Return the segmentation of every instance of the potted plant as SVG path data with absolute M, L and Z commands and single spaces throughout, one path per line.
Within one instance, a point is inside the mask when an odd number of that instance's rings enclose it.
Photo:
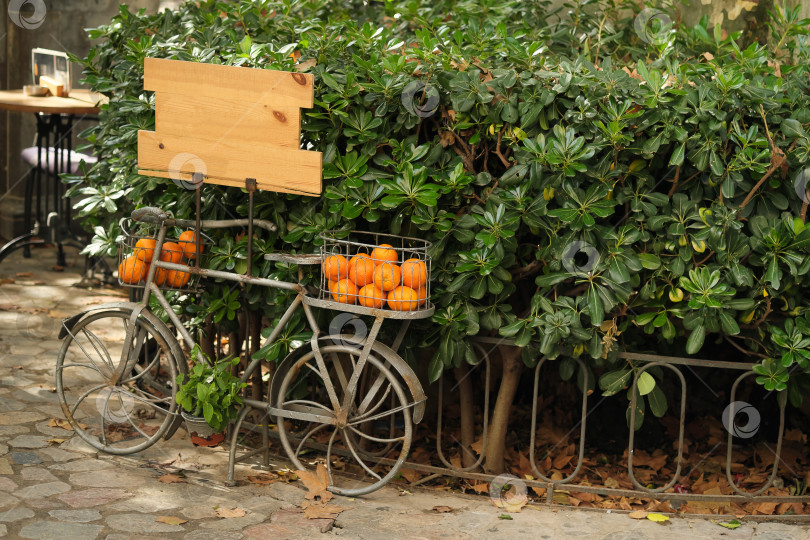
M 243 403 L 239 393 L 247 385 L 231 373 L 231 368 L 239 362 L 238 358 L 228 359 L 212 362 L 209 357 L 202 352 L 199 346 L 195 345 L 191 355 L 194 365 L 189 373 L 178 375 L 177 380 L 179 387 L 175 399 L 182 408 L 182 414 L 193 443 L 199 446 L 215 446 L 224 440 L 224 431 L 230 421 L 236 418 L 238 409 Z

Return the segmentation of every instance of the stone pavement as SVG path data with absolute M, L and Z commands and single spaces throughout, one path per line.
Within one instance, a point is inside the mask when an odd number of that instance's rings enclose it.
M 238 486 L 228 487 L 223 484 L 227 459 L 224 449 L 199 449 L 192 446 L 181 429 L 172 440 L 162 442 L 137 455 L 121 456 L 99 455 L 69 431 L 48 424 L 63 417 L 52 385 L 58 343 L 57 336 L 61 318 L 93 304 L 121 299 L 121 291 L 71 287 L 78 281 L 83 260 L 71 251 L 66 271 L 51 271 L 56 260 L 52 249 L 35 249 L 33 259 L 25 260 L 18 251 L 0 265 L 0 537 L 61 540 L 80 539 L 174 538 L 197 539 L 269 539 L 331 537 L 390 540 L 396 538 L 497 538 L 668 539 L 810 539 L 810 526 L 746 521 L 736 530 L 727 530 L 706 519 L 673 517 L 667 525 L 631 520 L 626 514 L 529 506 L 505 520 L 489 499 L 411 487 L 406 493 L 392 485 L 363 498 L 335 498 L 333 502 L 346 509 L 335 519 L 306 519 L 301 508 L 305 491 L 299 483 L 252 484 L 245 479 L 260 472 L 246 464 L 237 470 Z M 157 479 L 168 473 L 182 473 L 186 481 L 163 483 Z M 219 518 L 218 512 L 236 509 L 239 517 Z M 274 470 L 288 466 L 283 460 L 274 459 Z

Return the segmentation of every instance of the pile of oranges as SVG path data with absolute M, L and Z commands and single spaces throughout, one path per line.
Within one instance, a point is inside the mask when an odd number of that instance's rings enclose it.
M 120 263 L 118 269 L 119 278 L 123 283 L 136 284 L 145 280 L 148 275 L 156 246 L 156 240 L 151 238 L 140 238 L 135 245 L 134 253 L 124 258 Z M 164 242 L 159 257 L 160 261 L 178 264 L 185 258 L 194 260 L 197 256 L 196 233 L 190 229 L 180 235 L 177 242 Z M 188 283 L 191 277 L 191 273 L 175 270 L 169 270 L 162 268 L 156 268 L 154 283 L 159 286 L 167 285 L 173 288 L 182 288 Z M 203 251 L 202 244 L 199 251 Z
M 358 253 L 349 260 L 338 254 L 327 255 L 322 264 L 322 270 L 329 284 L 329 291 L 334 301 L 350 304 L 358 303 L 362 306 L 372 308 L 382 308 L 386 303 L 390 309 L 398 311 L 415 311 L 427 301 L 428 272 L 424 261 L 416 258 L 407 259 L 400 264 L 398 252 L 388 244 L 381 244 L 373 249 L 371 254 Z

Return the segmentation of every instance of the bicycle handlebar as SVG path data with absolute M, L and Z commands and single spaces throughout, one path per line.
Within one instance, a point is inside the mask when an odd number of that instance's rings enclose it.
M 161 209 L 154 207 L 143 207 L 137 209 L 132 212 L 131 216 L 133 220 L 140 222 L 160 224 L 161 222 L 169 219 L 169 215 Z
M 192 220 L 173 219 L 164 211 L 155 207 L 143 207 L 133 211 L 131 216 L 134 221 L 157 224 L 165 222 L 170 226 L 175 226 L 191 228 L 196 226 L 196 222 Z M 202 220 L 200 224 L 202 228 L 212 228 L 243 227 L 249 224 L 249 219 L 235 219 L 231 220 Z M 260 219 L 254 219 L 253 222 L 255 226 L 262 228 L 270 232 L 274 232 L 278 229 L 275 224 L 269 221 Z

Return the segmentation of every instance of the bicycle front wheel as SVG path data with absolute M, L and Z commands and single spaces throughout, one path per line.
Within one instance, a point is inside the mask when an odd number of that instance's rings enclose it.
M 178 366 L 185 361 L 176 339 L 161 321 L 148 312 L 143 311 L 135 321 L 131 322 L 132 308 L 88 312 L 69 330 L 60 350 L 56 367 L 56 389 L 64 414 L 78 436 L 92 446 L 104 452 L 114 454 L 130 454 L 148 448 L 167 432 L 179 412 L 175 400 Z M 126 336 L 130 325 L 134 325 L 128 340 Z

